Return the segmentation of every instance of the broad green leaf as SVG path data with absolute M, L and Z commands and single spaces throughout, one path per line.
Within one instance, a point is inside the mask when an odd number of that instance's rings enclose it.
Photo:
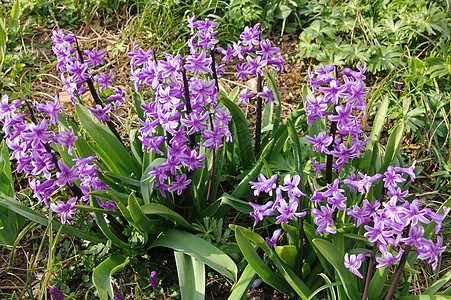
M 373 295 L 374 299 L 379 299 L 384 289 L 380 287 L 383 287 L 386 281 L 388 272 L 390 270 L 387 268 L 377 268 L 373 274 L 372 278 L 371 279 L 369 290 L 369 295 Z
M 93 148 L 102 160 L 108 167 L 113 172 L 126 176 L 132 176 L 136 177 L 141 175 L 141 168 L 138 162 L 133 158 L 131 156 L 114 134 L 110 131 L 108 127 L 101 123 L 99 121 L 87 108 L 79 104 L 75 104 L 75 109 L 80 123 L 93 140 L 94 142 Z
M 172 221 L 177 225 L 180 225 L 187 229 L 191 230 L 195 230 L 194 229 L 191 224 L 186 221 L 181 215 L 165 206 L 161 204 L 155 203 L 152 203 L 141 206 L 142 212 L 147 215 L 157 215 L 162 216 Z
M 228 300 L 244 300 L 247 293 L 257 274 L 256 273 L 250 264 L 248 264 L 239 278 L 239 279 L 232 287 L 230 297 L 229 295 Z
M 236 227 L 235 230 L 235 237 L 240 248 L 243 254 L 247 261 L 252 267 L 259 276 L 268 284 L 279 291 L 287 295 L 293 295 L 293 292 L 290 286 L 281 278 L 272 272 L 272 271 L 268 266 L 259 256 L 253 247 L 248 238 L 244 235 L 242 231 Z
M 141 230 L 148 232 L 150 234 L 158 234 L 164 230 L 165 228 L 162 223 L 162 220 L 153 219 L 149 219 L 145 214 L 142 209 L 135 196 L 134 193 L 131 193 L 128 199 L 128 203 L 131 217 L 135 223 L 139 226 Z
M 243 213 L 248 214 L 253 211 L 252 207 L 250 206 L 248 202 L 239 199 L 233 196 L 226 193 L 225 193 L 218 199 L 221 200 L 221 205 L 228 205 Z
M 219 249 L 201 238 L 189 233 L 175 229 L 168 229 L 159 235 L 157 239 L 152 244 L 150 248 L 159 247 L 165 247 L 170 248 L 176 251 L 182 252 L 193 257 L 206 264 L 223 275 L 236 282 L 238 270 L 237 267 L 231 258 Z
M 20 1 L 18 0 L 16 0 L 12 8 L 10 17 L 9 22 L 9 29 L 14 32 L 18 32 L 17 31 L 19 27 L 19 19 L 21 11 L 20 8 Z
M 0 213 L 0 245 L 12 245 L 14 242 L 17 236 L 17 231 L 16 224 L 12 221 L 10 219 L 6 214 Z
M 6 145 L 5 139 L 1 141 L 0 148 L 0 192 L 10 197 L 14 198 L 15 196 L 14 182 L 12 176 L 11 168 L 9 151 Z
M 27 206 L 10 197 L 0 193 L 0 206 L 3 206 L 28 219 L 44 226 L 48 226 L 49 222 L 48 218 L 38 213 Z M 91 232 L 87 232 L 70 226 L 64 225 L 55 221 L 52 221 L 52 225 L 54 230 L 58 230 L 61 226 L 63 227 L 62 232 L 71 236 L 89 241 L 95 243 L 106 243 L 105 239 Z
M 279 258 L 277 254 L 273 251 L 262 237 L 256 233 L 250 230 L 240 226 L 231 226 L 231 228 L 235 230 L 236 234 L 239 232 L 242 233 L 245 238 L 248 239 L 263 250 L 269 256 L 276 266 L 281 273 L 286 283 L 288 283 L 291 287 L 302 299 L 306 299 L 311 293 L 310 289 L 306 286 L 304 282 L 298 277 L 292 269 Z M 255 270 L 254 266 L 252 265 L 254 269 Z
M 314 226 L 306 222 L 304 222 L 304 230 L 306 237 L 309 241 L 313 248 L 320 262 L 323 267 L 324 271 L 330 275 L 334 274 L 333 273 L 333 268 L 331 268 L 331 266 L 327 261 L 325 257 L 322 253 L 316 246 L 313 242 L 313 240 L 317 237 Z
M 109 300 L 109 296 L 112 300 L 114 297 L 111 280 L 111 276 L 116 272 L 122 269 L 129 263 L 129 259 L 124 257 L 121 253 L 115 252 L 109 257 L 97 266 L 94 270 L 92 276 L 93 282 L 97 289 L 100 300 Z
M 274 102 L 278 103 L 275 113 L 273 124 L 273 133 L 277 131 L 280 122 L 281 112 L 281 100 L 276 83 L 275 82 L 275 74 L 277 74 L 273 71 L 267 73 L 268 75 L 268 86 L 273 92 L 274 97 L 275 101 Z
M 446 284 L 450 282 L 451 282 L 451 271 L 448 271 L 446 274 L 439 279 L 433 284 L 425 291 L 424 290 L 423 295 L 432 295 L 436 293 L 441 288 Z
M 140 181 L 126 176 L 109 171 L 104 171 L 103 174 L 105 176 L 116 180 L 120 182 L 120 183 L 124 183 L 135 187 L 140 187 Z
M 193 257 L 178 251 L 174 251 L 174 254 L 176 263 L 180 289 L 181 295 L 182 300 L 205 300 L 205 264 Z
M 157 167 L 162 164 L 166 162 L 166 159 L 162 158 L 156 158 L 148 165 L 143 173 L 141 178 L 140 181 L 141 193 L 143 198 L 144 204 L 148 204 L 150 203 L 150 199 L 153 191 L 153 186 L 155 178 L 155 176 L 149 174 L 152 170 L 153 167 Z
M 295 164 L 295 169 L 298 174 L 300 174 L 302 169 L 301 164 L 302 150 L 299 137 L 297 133 L 294 125 L 292 121 L 288 119 L 287 121 L 288 127 L 288 132 L 290 139 L 292 143 L 293 152 Z
M 224 91 L 221 91 L 221 95 L 220 100 L 229 110 L 232 116 L 235 126 L 237 134 L 238 144 L 240 151 L 240 159 L 245 170 L 251 168 L 253 162 L 255 162 L 255 158 L 252 147 L 252 142 L 251 137 L 249 131 L 249 127 L 246 118 L 243 113 L 239 106 L 232 102 Z
M 120 248 L 118 249 L 129 249 L 131 246 L 119 238 L 115 232 L 113 232 L 107 222 L 106 222 L 103 214 L 99 212 L 94 212 L 95 218 L 95 220 L 100 229 L 107 238 L 114 244 Z M 94 196 L 90 195 L 90 200 L 91 206 L 98 209 L 101 208 L 98 201 Z
M 335 270 L 337 271 L 344 288 L 347 295 L 350 299 L 360 299 L 361 295 L 357 289 L 357 283 L 354 276 L 344 265 L 344 254 L 332 244 L 325 240 L 317 238 L 319 239 L 313 239 L 313 243 L 330 263 L 334 266 Z
M 297 248 L 295 245 L 285 245 L 283 246 L 277 246 L 275 250 L 275 251 L 282 260 L 284 262 L 293 270 L 294 270 L 296 266 L 296 262 L 298 253 Z
M 384 96 L 381 104 L 379 105 L 377 113 L 373 123 L 372 129 L 370 135 L 370 139 L 366 146 L 366 150 L 360 163 L 359 168 L 363 168 L 363 165 L 366 161 L 370 162 L 373 155 L 374 144 L 378 143 L 379 141 L 382 129 L 385 123 L 385 120 L 387 116 L 388 108 L 390 101 L 388 94 Z M 364 168 L 368 170 L 369 165 L 368 167 Z M 375 166 L 370 166 L 373 168 Z

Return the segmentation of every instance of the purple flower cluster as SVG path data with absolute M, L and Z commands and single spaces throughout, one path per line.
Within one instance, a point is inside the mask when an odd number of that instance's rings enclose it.
M 289 174 L 284 177 L 284 185 L 278 185 L 277 183 L 278 175 L 276 174 L 268 179 L 262 174 L 261 174 L 257 182 L 250 181 L 251 187 L 254 191 L 254 195 L 259 196 L 262 191 L 272 197 L 274 189 L 275 191 L 275 201 L 268 201 L 265 205 L 260 205 L 250 202 L 249 203 L 254 210 L 250 215 L 255 218 L 254 227 L 266 216 L 277 215 L 275 224 L 287 223 L 291 220 L 295 220 L 306 215 L 307 211 L 299 211 L 300 207 L 299 206 L 301 196 L 305 196 L 299 188 L 299 186 L 301 179 L 300 175 L 296 175 L 292 176 Z M 275 241 L 281 233 L 276 231 L 272 239 L 268 239 L 267 241 L 271 246 L 275 246 Z M 288 203 L 284 197 L 284 192 L 289 200 Z
M 166 162 L 154 168 L 149 174 L 156 176 L 157 181 L 153 188 L 159 189 L 164 197 L 167 191 L 181 194 L 191 181 L 184 173 L 184 169 L 190 171 L 203 166 L 206 154 L 201 147 L 217 150 L 225 143 L 232 139 L 228 124 L 231 119 L 229 111 L 217 103 L 218 91 L 214 77 L 212 65 L 215 64 L 216 75 L 220 74 L 221 66 L 217 66 L 212 57 L 206 51 L 214 48 L 218 40 L 214 38 L 215 33 L 214 28 L 217 24 L 208 20 L 202 21 L 189 20 L 192 36 L 189 43 L 190 47 L 190 54 L 185 57 L 164 53 L 164 59 L 156 60 L 153 50 L 144 50 L 135 43 L 133 51 L 129 53 L 132 77 L 137 90 L 149 86 L 153 91 L 155 96 L 152 102 L 141 105 L 144 112 L 145 120 L 139 120 L 142 126 L 139 130 L 143 151 L 152 152 L 159 155 L 166 156 Z M 165 132 L 163 136 L 159 134 L 157 127 L 163 128 Z
M 60 213 L 61 221 L 64 225 L 69 219 L 75 219 L 74 214 L 79 211 L 72 206 L 77 205 L 77 200 L 88 202 L 90 189 L 97 190 L 110 189 L 97 176 L 97 167 L 94 163 L 94 157 L 78 158 L 73 151 L 74 142 L 78 139 L 71 126 L 67 132 L 62 130 L 57 134 L 51 130 L 50 125 L 56 125 L 56 114 L 62 109 L 56 96 L 54 101 L 50 101 L 45 104 L 38 104 L 34 107 L 30 106 L 31 112 L 27 115 L 16 112 L 22 105 L 23 100 L 15 99 L 10 104 L 8 95 L 3 95 L 0 104 L 0 121 L 3 125 L 2 130 L 5 134 L 6 145 L 12 150 L 10 158 L 17 161 L 17 172 L 25 174 L 28 178 L 29 184 L 39 203 L 44 202 L 46 206 L 56 213 Z M 49 203 L 51 195 L 63 186 L 76 187 L 75 181 L 80 182 L 79 189 L 81 194 L 79 199 L 74 197 L 65 202 L 60 200 L 56 203 Z M 67 149 L 67 154 L 73 157 L 73 165 L 69 166 L 62 161 L 57 159 L 54 150 L 49 146 L 56 143 Z M 35 110 L 48 117 L 50 122 L 44 117 L 39 123 L 35 116 Z M 113 209 L 112 205 L 100 203 L 102 207 Z M 28 122 L 29 118 L 33 122 Z
M 276 47 L 272 47 L 269 39 L 264 40 L 260 40 L 260 33 L 259 31 L 260 23 L 251 28 L 246 26 L 243 32 L 240 36 L 241 40 L 232 43 L 232 45 L 228 44 L 226 49 L 220 47 L 216 48 L 218 52 L 224 55 L 222 61 L 233 61 L 234 56 L 243 62 L 236 65 L 237 77 L 245 81 L 249 80 L 250 75 L 251 76 L 263 75 L 265 67 L 273 66 L 273 70 L 282 72 L 284 62 L 280 52 L 280 48 Z M 257 96 L 266 99 L 265 104 L 274 101 L 274 95 L 272 90 L 268 87 L 264 86 L 262 91 L 258 91 Z M 238 96 L 237 104 L 249 105 L 248 99 L 255 97 L 255 93 L 248 93 L 247 89 L 244 89 Z
M 436 222 L 436 234 L 440 229 L 444 218 L 448 213 L 450 209 L 446 206 L 443 214 L 438 214 L 428 209 L 421 209 L 417 198 L 410 203 L 405 199 L 409 191 L 403 191 L 399 185 L 407 181 L 406 176 L 413 182 L 416 177 L 414 172 L 416 161 L 410 167 L 406 168 L 389 166 L 383 174 L 376 174 L 372 177 L 360 172 L 356 174 L 352 173 L 345 179 L 336 178 L 332 185 L 328 184 L 324 192 L 319 192 L 312 186 L 313 195 L 311 199 L 315 206 L 311 211 L 317 226 L 316 235 L 322 232 L 326 234 L 335 233 L 334 224 L 334 214 L 339 210 L 346 210 L 346 214 L 353 217 L 357 228 L 364 224 L 365 231 L 364 236 L 368 238 L 368 242 L 376 243 L 382 256 L 376 258 L 378 268 L 383 268 L 399 262 L 406 246 L 411 246 L 418 254 L 420 259 L 428 261 L 434 270 L 438 263 L 438 254 L 444 251 L 445 247 L 441 246 L 442 241 L 439 236 L 436 243 L 423 237 L 424 229 L 421 224 L 427 224 L 432 221 Z M 338 72 L 331 76 L 337 67 L 330 65 L 326 67 L 320 66 L 315 76 L 310 72 L 311 82 L 315 98 L 308 97 L 306 109 L 307 121 L 310 126 L 318 118 L 323 119 L 327 118 L 336 128 L 336 137 L 332 131 L 330 136 L 323 131 L 313 137 L 307 136 L 307 140 L 311 143 L 314 151 L 319 154 L 328 155 L 335 158 L 334 169 L 339 175 L 344 165 L 355 158 L 359 158 L 361 152 L 365 150 L 365 145 L 369 139 L 359 138 L 362 132 L 362 125 L 366 110 L 364 75 L 366 67 L 358 67 L 358 71 L 347 69 L 339 70 L 342 72 L 343 84 L 337 77 Z M 388 200 L 384 202 L 363 200 L 361 206 L 357 205 L 347 208 L 347 198 L 344 194 L 346 186 L 350 191 L 357 190 L 363 197 L 370 193 L 370 188 L 377 182 L 383 184 Z M 346 254 L 345 259 L 345 266 L 357 276 L 362 277 L 358 270 L 364 259 L 363 253 L 357 256 Z M 314 159 L 312 164 L 318 176 L 326 164 L 319 165 Z
M 61 73 L 61 79 L 64 85 L 62 89 L 69 94 L 72 103 L 76 103 L 78 98 L 89 90 L 82 86 L 88 79 L 97 82 L 100 86 L 99 91 L 101 92 L 109 88 L 113 83 L 113 72 L 110 70 L 108 74 L 102 73 L 92 76 L 90 74 L 95 67 L 103 65 L 102 57 L 106 54 L 106 50 L 99 52 L 94 48 L 90 50 L 79 51 L 73 46 L 76 42 L 75 37 L 71 35 L 65 35 L 62 30 L 56 31 L 54 29 L 52 39 L 54 45 L 52 49 L 58 59 L 57 68 Z M 106 108 L 100 107 L 104 105 L 97 102 L 97 107 L 91 110 L 101 121 L 110 120 L 106 114 L 111 108 L 111 102 L 117 107 L 125 103 L 122 89 L 117 87 L 112 94 L 105 99 Z

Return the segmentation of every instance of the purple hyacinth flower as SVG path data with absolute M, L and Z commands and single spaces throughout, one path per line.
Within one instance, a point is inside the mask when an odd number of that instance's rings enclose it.
M 199 54 L 195 53 L 196 54 L 188 55 L 186 58 L 187 65 L 186 63 L 184 67 L 188 71 L 194 71 L 196 77 L 201 73 L 206 74 L 211 73 L 211 57 L 207 57 L 205 50 L 201 50 L 203 51 Z
M 383 244 L 379 244 L 379 248 L 383 255 L 383 257 L 377 257 L 376 260 L 379 264 L 375 267 L 378 268 L 385 268 L 390 266 L 391 265 L 398 263 L 404 251 L 405 250 L 401 248 L 398 255 L 394 256 L 393 256 L 391 252 L 388 251 L 387 245 Z
M 73 215 L 77 213 L 79 210 L 73 207 L 76 203 L 77 201 L 78 200 L 74 197 L 67 201 L 67 204 L 62 201 L 58 201 L 57 204 L 52 203 L 51 202 L 50 207 L 54 213 L 60 213 L 61 223 L 64 224 L 70 219 L 76 219 Z
M 277 221 L 276 220 L 275 224 L 279 224 L 283 222 L 288 224 L 288 220 L 297 220 L 297 218 L 303 217 L 305 216 L 307 212 L 306 211 L 298 213 L 296 213 L 298 206 L 298 201 L 294 199 L 295 200 L 290 200 L 288 204 L 283 198 L 279 199 L 277 208 L 276 208 L 280 214 L 280 215 L 276 217 Z
M 98 75 L 93 76 L 93 79 L 97 82 L 102 85 L 99 90 L 101 92 L 105 90 L 111 85 L 113 84 L 112 77 L 113 77 L 113 73 L 112 70 L 110 70 L 108 75 L 104 73 L 101 73 Z
M 319 233 L 323 232 L 326 234 L 335 233 L 338 231 L 330 227 L 334 225 L 334 219 L 333 221 L 332 215 L 334 211 L 327 205 L 323 205 L 325 206 L 321 206 L 321 209 L 317 209 L 315 208 L 311 210 L 311 214 L 315 217 L 314 222 L 318 227 L 316 231 L 316 235 L 321 234 Z
M 123 298 L 122 294 L 120 290 L 115 283 L 112 284 L 114 299 L 112 300 L 123 300 Z
M 63 109 L 62 108 L 59 103 L 58 96 L 55 96 L 54 102 L 50 101 L 49 101 L 45 104 L 40 104 L 36 105 L 36 109 L 41 112 L 47 113 L 50 117 L 50 122 L 53 126 L 57 125 L 57 120 L 58 112 Z
M 327 136 L 325 132 L 320 132 L 319 134 L 314 136 L 313 138 L 307 135 L 306 134 L 306 139 L 311 143 L 313 144 L 312 148 L 315 152 L 320 153 L 324 153 L 328 154 L 329 152 L 327 147 L 332 143 L 333 139 L 332 137 L 328 135 Z
M 363 262 L 365 259 L 365 254 L 361 253 L 357 255 L 353 254 L 349 256 L 349 253 L 346 253 L 344 259 L 344 263 L 345 267 L 349 269 L 349 271 L 361 278 L 363 278 L 363 276 L 358 270 L 361 266 Z
M 278 176 L 279 175 L 275 174 L 268 179 L 262 174 L 260 174 L 260 175 L 257 182 L 249 181 L 249 184 L 251 184 L 251 188 L 254 189 L 254 194 L 255 196 L 259 196 L 260 192 L 264 192 L 270 194 L 268 195 L 272 196 L 272 192 L 276 187 L 276 183 Z
M 49 290 L 50 300 L 61 300 L 65 298 L 64 294 L 55 286 L 51 286 Z
M 249 104 L 247 100 L 255 96 L 255 94 L 253 93 L 247 93 L 248 89 L 246 88 L 245 88 L 238 94 L 237 99 L 237 105 L 244 104 L 242 105 L 247 105 Z
M 187 178 L 186 174 L 181 174 L 183 175 L 176 175 L 174 180 L 168 190 L 169 192 L 173 192 L 177 191 L 177 195 L 181 195 L 182 191 L 187 188 L 188 184 L 191 183 L 192 180 Z
M 151 274 L 151 275 L 148 282 L 149 282 L 154 289 L 157 285 L 159 281 L 157 277 L 156 271 L 152 271 Z
M 277 241 L 279 238 L 281 234 L 281 229 L 278 229 L 274 231 L 272 237 L 270 238 L 266 237 L 265 240 L 268 245 L 272 248 L 275 249 L 277 245 Z
M 96 104 L 96 108 L 88 107 L 89 110 L 97 117 L 99 121 L 110 121 L 110 119 L 108 115 L 107 114 L 111 109 L 111 104 L 106 105 L 103 109 L 102 106 L 98 104 Z
M 254 227 L 258 224 L 259 221 L 262 221 L 265 216 L 269 216 L 273 214 L 275 210 L 271 210 L 274 203 L 273 201 L 270 201 L 265 204 L 266 205 L 260 206 L 251 202 L 248 203 L 253 207 L 254 211 L 250 213 L 251 216 L 255 218 Z
M 96 48 L 94 48 L 90 51 L 91 50 L 85 50 L 84 49 L 83 54 L 87 56 L 88 58 L 85 62 L 93 67 L 95 67 L 98 65 L 103 65 L 102 57 L 107 53 L 106 49 L 100 52 L 97 52 Z
M 408 168 L 394 167 L 394 171 L 398 173 L 401 173 L 409 175 L 412 182 L 416 179 L 416 175 L 414 172 L 414 171 L 416 164 L 416 160 L 415 160 L 412 165 Z
M 268 102 L 274 102 L 275 100 L 275 98 L 272 90 L 266 86 L 264 88 L 263 86 L 263 91 L 258 93 L 257 94 L 258 97 L 266 99 L 266 100 L 264 104 L 266 105 L 270 103 Z
M 74 143 L 78 138 L 79 137 L 75 136 L 74 132 L 71 126 L 69 126 L 70 132 L 62 131 L 58 134 L 53 137 L 53 141 L 67 147 L 68 149 L 68 153 L 71 157 L 72 155 L 72 151 Z
M 253 28 L 248 28 L 250 27 L 246 26 L 243 32 L 240 36 L 241 40 L 242 38 L 243 45 L 247 46 L 247 45 L 251 46 L 252 44 L 255 45 L 259 45 L 259 39 L 260 33 L 258 30 L 261 24 L 260 23 L 256 23 Z

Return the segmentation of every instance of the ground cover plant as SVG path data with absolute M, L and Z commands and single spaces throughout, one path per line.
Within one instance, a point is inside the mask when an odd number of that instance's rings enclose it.
M 228 24 L 235 34 L 220 32 L 236 6 L 210 2 L 207 6 L 186 4 L 194 13 L 203 7 L 214 19 L 196 18 L 177 10 L 166 21 L 184 34 L 168 31 L 166 37 L 174 39 L 174 48 L 163 40 L 165 49 L 145 47 L 141 34 L 127 52 L 128 82 L 118 82 L 108 63 L 109 51 L 87 45 L 66 30 L 53 30 L 51 47 L 55 57 L 56 76 L 72 105 L 63 110 L 57 97 L 51 96 L 49 101 L 29 101 L 22 86 L 12 83 L 1 99 L 2 138 L 0 168 L 1 244 L 14 247 L 23 237 L 37 228 L 44 230 L 42 242 L 36 244 L 37 257 L 46 256 L 45 269 L 37 291 L 32 289 L 32 275 L 39 261 L 32 256 L 27 264 L 27 277 L 22 289 L 3 293 L 6 297 L 51 298 L 164 298 L 207 299 L 205 278 L 215 277 L 228 288 L 223 298 L 240 299 L 263 282 L 283 295 L 304 298 L 325 297 L 339 299 L 418 298 L 447 299 L 450 292 L 446 245 L 449 241 L 449 175 L 449 95 L 446 88 L 436 88 L 449 80 L 442 58 L 410 57 L 411 67 L 383 79 L 397 88 L 377 88 L 368 98 L 365 78 L 367 66 L 376 73 L 364 57 L 355 67 L 355 60 L 311 67 L 307 76 L 311 84 L 302 90 L 302 100 L 290 114 L 283 114 L 278 74 L 288 67 L 274 42 L 264 37 L 262 24 Z M 421 178 L 423 162 L 405 154 L 406 140 L 418 142 L 427 139 L 436 156 L 427 166 L 439 166 L 432 175 L 434 192 L 445 199 L 425 208 L 418 193 L 423 194 L 413 181 Z M 77 270 L 65 269 L 58 243 L 70 236 L 75 237 L 64 248 L 67 254 L 82 257 L 84 290 L 75 292 L 64 281 Z M 159 13 L 170 7 L 137 4 L 136 8 L 149 12 L 133 20 L 138 26 L 132 33 L 148 32 Z M 283 2 L 255 7 L 285 11 L 282 27 L 290 14 L 301 13 L 295 7 L 313 8 L 312 4 Z M 434 275 L 429 286 L 418 291 L 410 288 L 418 281 L 419 267 Z M 113 112 L 125 106 L 131 108 L 126 126 L 119 126 Z M 17 0 L 9 13 L 9 26 L 17 31 L 20 7 Z M 178 278 L 166 285 L 168 257 L 176 268 Z M 113 51 L 113 56 L 121 54 L 129 33 Z M 237 88 L 226 89 L 222 84 L 230 81 L 240 81 Z M 134 282 L 130 283 L 122 277 L 131 267 Z M 427 125 L 435 130 L 426 134 L 420 130 Z M 247 120 L 243 111 L 253 110 L 251 120 Z M 389 113 L 391 121 L 387 135 L 386 117 Z M 16 79 L 9 67 L 6 75 Z M 17 190 L 24 185 L 28 186 L 25 192 Z M 416 262 L 425 259 L 429 266 Z M 232 78 L 226 75 L 233 68 Z

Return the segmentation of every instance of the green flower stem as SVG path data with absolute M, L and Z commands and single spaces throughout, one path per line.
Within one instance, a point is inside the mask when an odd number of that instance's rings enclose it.
M 401 276 L 409 253 L 412 247 L 408 245 L 407 245 L 401 258 L 397 271 L 390 287 L 389 291 L 386 296 L 385 300 L 390 300 L 392 299 Z
M 372 272 L 373 270 L 376 253 L 378 248 L 377 243 L 378 245 L 377 241 L 376 241 L 373 246 L 373 248 L 370 259 L 368 267 L 365 281 L 365 285 L 363 295 L 362 300 L 366 300 L 368 296 L 369 288 L 372 277 Z
M 302 274 L 301 267 L 302 269 L 303 252 L 304 238 L 305 234 L 303 228 L 303 221 L 304 223 L 303 217 L 300 217 L 299 220 L 299 229 L 298 248 L 298 252 L 296 260 L 296 267 L 295 272 L 301 279 L 301 272 Z M 299 203 L 302 203 L 300 200 Z

